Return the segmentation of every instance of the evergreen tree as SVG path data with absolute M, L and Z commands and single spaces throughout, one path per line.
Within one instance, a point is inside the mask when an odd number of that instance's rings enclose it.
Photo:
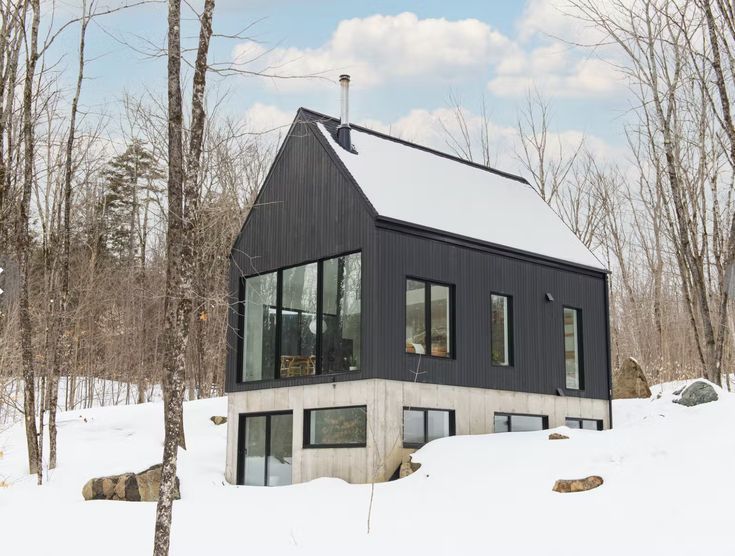
M 101 201 L 102 235 L 102 249 L 106 255 L 123 263 L 131 263 L 141 256 L 141 239 L 146 233 L 141 228 L 139 213 L 140 208 L 146 209 L 144 200 L 142 208 L 140 198 L 147 199 L 151 197 L 145 193 L 154 193 L 160 189 L 155 182 L 165 177 L 156 159 L 140 140 L 135 139 L 127 147 L 125 151 L 110 161 L 104 174 L 104 189 Z

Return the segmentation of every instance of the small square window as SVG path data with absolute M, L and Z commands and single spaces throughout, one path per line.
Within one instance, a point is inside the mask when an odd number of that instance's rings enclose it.
M 454 412 L 449 410 L 422 409 L 410 408 L 412 409 L 404 408 L 403 417 L 403 443 L 404 447 L 420 447 L 426 443 L 436 439 L 455 435 Z

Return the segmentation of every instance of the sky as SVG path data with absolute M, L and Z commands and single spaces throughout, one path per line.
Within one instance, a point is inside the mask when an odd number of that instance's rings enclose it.
M 583 136 L 594 154 L 611 159 L 622 156 L 625 145 L 624 126 L 630 105 L 625 84 L 610 64 L 608 53 L 571 44 L 595 40 L 582 23 L 565 14 L 564 0 L 407 1 L 255 0 L 218 0 L 215 10 L 210 62 L 215 65 L 238 64 L 239 68 L 281 77 L 246 76 L 210 77 L 216 97 L 228 92 L 222 110 L 232 117 L 247 120 L 253 130 L 283 129 L 300 105 L 337 116 L 339 111 L 338 75 L 351 73 L 351 121 L 447 151 L 445 126 L 452 128 L 450 98 L 458 99 L 465 108 L 472 133 L 479 129 L 482 102 L 486 106 L 497 163 L 512 166 L 518 114 L 530 90 L 538 90 L 552 107 L 551 127 L 563 148 L 572 149 Z M 165 93 L 165 58 L 154 55 L 166 42 L 166 5 L 148 4 L 94 19 L 86 43 L 89 62 L 81 101 L 86 110 L 114 112 L 124 92 L 139 94 L 149 91 L 160 96 Z M 60 59 L 59 67 L 73 77 L 78 37 L 75 28 L 68 29 L 51 51 Z M 196 47 L 197 21 L 185 3 L 182 33 L 185 47 Z M 78 11 L 78 0 L 65 0 L 57 16 L 58 21 Z M 98 0 L 98 11 L 106 8 L 105 0 Z M 316 78 L 281 78 L 312 75 Z

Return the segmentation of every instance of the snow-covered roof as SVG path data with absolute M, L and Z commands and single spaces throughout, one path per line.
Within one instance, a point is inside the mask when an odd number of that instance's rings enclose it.
M 539 255 L 603 270 L 604 266 L 562 221 L 529 184 L 491 170 L 462 162 L 447 156 L 353 126 L 350 137 L 356 154 L 343 149 L 321 122 L 319 128 L 376 211 L 381 216 Z

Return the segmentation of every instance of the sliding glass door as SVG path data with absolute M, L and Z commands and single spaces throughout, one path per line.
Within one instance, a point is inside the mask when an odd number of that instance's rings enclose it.
M 277 486 L 291 484 L 292 452 L 293 432 L 292 413 L 279 413 L 240 415 L 239 424 L 238 459 L 238 484 L 253 486 Z

